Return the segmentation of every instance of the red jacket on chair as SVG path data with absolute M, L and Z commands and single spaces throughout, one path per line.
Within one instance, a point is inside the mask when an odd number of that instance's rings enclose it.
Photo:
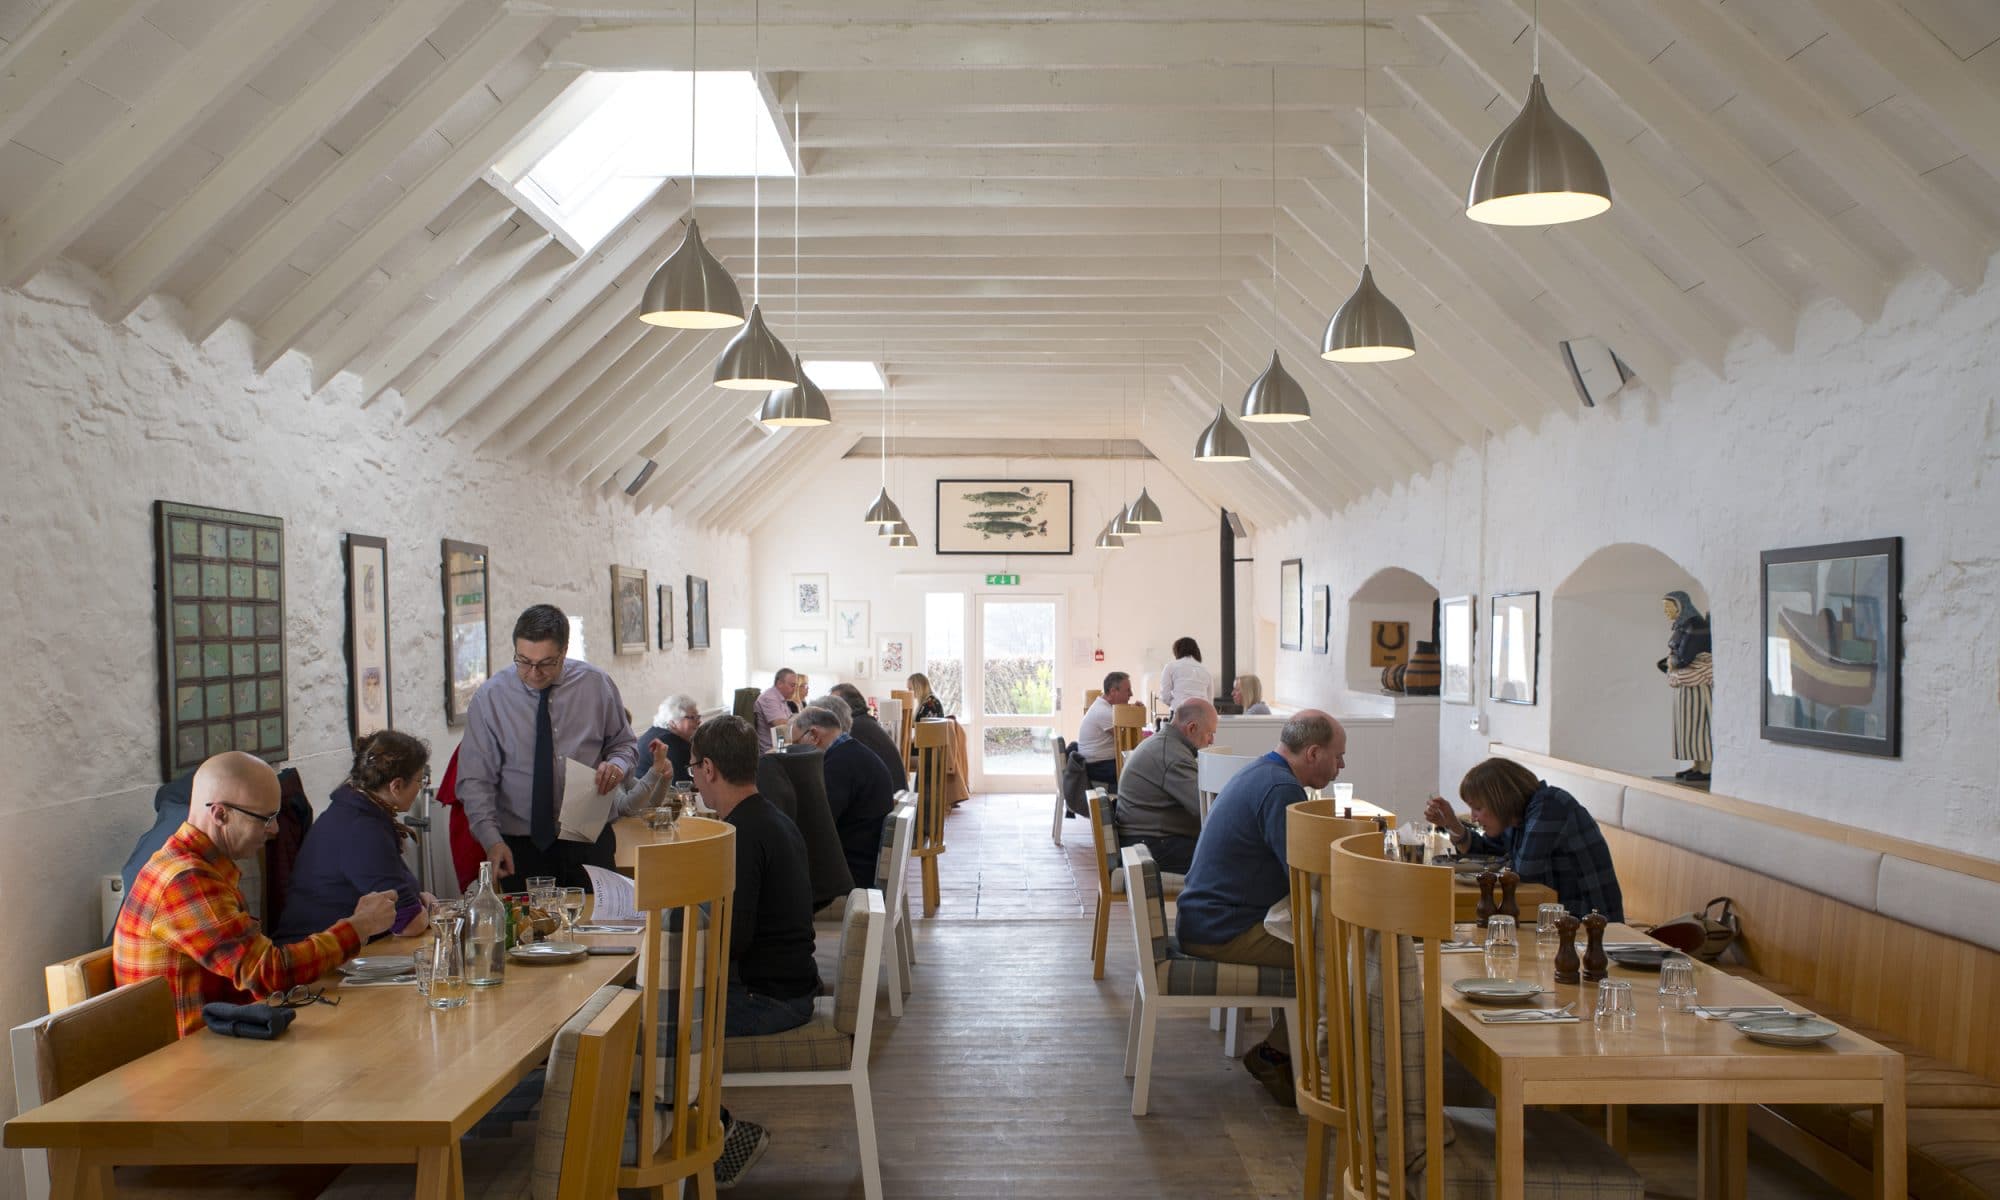
M 437 801 L 446 808 L 450 850 L 455 874 L 462 894 L 478 876 L 480 864 L 486 860 L 485 850 L 471 833 L 469 822 L 455 793 L 458 750 L 455 746 L 437 793 Z

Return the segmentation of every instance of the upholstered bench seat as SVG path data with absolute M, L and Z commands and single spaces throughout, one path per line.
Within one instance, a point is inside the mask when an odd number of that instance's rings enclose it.
M 1161 871 L 1160 875 L 1163 894 L 1169 898 L 1177 896 L 1185 887 L 1185 875 L 1177 873 Z M 1123 868 L 1121 866 L 1110 871 L 1111 890 L 1114 895 L 1123 895 L 1126 891 L 1126 882 Z

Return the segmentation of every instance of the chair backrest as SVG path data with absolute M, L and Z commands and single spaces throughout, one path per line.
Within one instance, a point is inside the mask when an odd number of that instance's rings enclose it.
M 878 722 L 896 744 L 898 752 L 903 758 L 906 775 L 908 755 L 907 726 L 904 718 L 909 709 L 903 700 L 891 697 L 876 700 Z
M 1112 872 L 1119 864 L 1119 850 L 1115 830 L 1115 806 L 1104 788 L 1094 787 L 1087 790 L 1086 795 L 1098 879 L 1099 897 L 1107 902 L 1113 893 Z M 1128 874 L 1126 881 L 1128 893 L 1133 883 Z
M 1299 1064 L 1296 1074 L 1300 1112 L 1324 1124 L 1339 1126 L 1346 1103 L 1346 1092 L 1331 1049 L 1338 1043 L 1332 1032 L 1346 1019 L 1347 960 L 1331 953 L 1331 922 L 1324 917 L 1335 840 L 1372 831 L 1372 822 L 1338 817 L 1331 798 L 1297 802 L 1286 809 L 1286 858 L 1289 874 L 1299 1021 L 1292 1052 Z M 1329 1033 L 1325 1042 L 1316 1034 L 1324 1020 Z
M 677 841 L 638 846 L 635 870 L 635 904 L 645 917 L 638 978 L 647 1052 L 639 1055 L 638 1167 L 660 1179 L 681 1178 L 709 1168 L 721 1152 L 721 1077 L 728 954 L 735 882 L 735 830 L 724 822 L 690 816 L 679 821 Z M 663 1080 L 672 1080 L 671 1094 L 663 1094 Z M 677 915 L 679 932 L 667 934 Z
M 913 748 L 912 737 L 916 705 L 913 692 L 906 689 L 892 689 L 891 697 L 899 702 L 901 710 L 900 744 L 907 756 Z
M 850 892 L 845 905 L 835 995 L 834 1023 L 836 1030 L 854 1037 L 851 1066 L 865 1067 L 868 1060 L 877 998 L 879 994 L 883 937 L 889 921 L 882 891 L 858 888 Z
M 1119 853 L 1127 884 L 1127 907 L 1131 913 L 1140 992 L 1150 995 L 1157 985 L 1157 970 L 1148 969 L 1147 964 L 1157 964 L 1169 957 L 1169 935 L 1166 923 L 1164 890 L 1158 865 L 1152 858 L 1149 848 L 1142 844 L 1123 848 Z
M 1145 705 L 1137 703 L 1127 703 L 1113 706 L 1113 732 L 1117 769 L 1122 775 L 1125 759 L 1142 742 L 1147 723 L 1147 710 Z
M 90 998 L 111 991 L 115 986 L 111 948 L 107 946 L 45 967 L 45 981 L 48 998 L 48 1012 L 54 1013 Z
M 916 758 L 917 790 L 919 798 L 913 855 L 919 857 L 933 856 L 945 850 L 944 831 L 946 810 L 946 785 L 949 762 L 949 729 L 946 721 L 929 721 L 916 724 L 911 733 Z
M 737 688 L 734 693 L 732 711 L 734 715 L 754 725 L 755 704 L 760 693 L 757 688 Z
M 154 977 L 116 988 L 53 1013 L 33 1024 L 34 1057 L 39 1103 L 46 1103 L 112 1070 L 179 1039 L 171 989 L 164 977 Z
M 1347 1019 L 1339 1024 L 1339 1060 L 1348 1103 L 1343 1129 L 1350 1189 L 1375 1196 L 1379 1169 L 1386 1174 L 1390 1200 L 1405 1200 L 1408 1172 L 1423 1163 L 1441 1164 L 1447 1137 L 1442 1095 L 1441 943 L 1450 937 L 1453 920 L 1452 871 L 1383 859 L 1381 836 L 1371 830 L 1333 842 L 1326 887 L 1327 915 L 1333 930 L 1327 961 L 1339 959 L 1364 969 L 1347 971 L 1345 996 Z M 1426 1196 L 1441 1200 L 1445 1182 L 1443 1169 L 1424 1170 Z M 1421 952 L 1410 941 L 1423 938 Z
M 1085 689 L 1083 696 L 1083 705 L 1086 710 L 1093 704 L 1098 697 L 1102 695 L 1102 690 L 1097 688 Z
M 876 886 L 882 892 L 890 913 L 896 912 L 906 888 L 907 868 L 913 845 L 917 817 L 914 797 L 905 803 L 902 798 L 909 795 L 899 792 L 898 801 L 884 823 Z
M 615 1193 L 630 1093 L 631 1065 L 638 1039 L 642 1009 L 639 993 L 613 985 L 598 990 L 557 1032 L 548 1058 L 530 1181 L 534 1200 L 590 1200 Z

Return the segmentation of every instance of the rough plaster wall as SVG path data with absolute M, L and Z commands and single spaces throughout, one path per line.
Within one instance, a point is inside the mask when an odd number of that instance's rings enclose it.
M 151 501 L 168 499 L 281 516 L 286 520 L 286 644 L 291 752 L 318 804 L 348 767 L 341 534 L 351 531 L 387 537 L 395 722 L 429 741 L 440 767 L 458 739 L 444 724 L 439 539 L 447 536 L 490 546 L 496 666 L 506 662 L 512 617 L 527 604 L 549 600 L 584 618 L 591 658 L 612 673 L 637 721 L 648 721 L 663 694 L 684 688 L 705 702 L 719 700 L 720 653 L 685 650 L 685 573 L 709 578 L 712 629 L 747 613 L 749 553 L 745 537 L 689 532 L 664 515 L 637 520 L 624 497 L 585 494 L 546 473 L 405 428 L 393 393 L 362 410 L 351 376 L 312 396 L 307 363 L 294 354 L 257 377 L 246 332 L 233 324 L 200 348 L 187 343 L 170 308 L 154 299 L 120 327 L 95 316 L 90 277 L 65 267 L 42 274 L 23 291 L 0 291 L 0 401 L 8 432 L 0 441 L 0 578 L 14 622 L 0 713 L 0 755 L 11 775 L 0 795 L 0 911 L 16 914 L 0 951 L 0 1023 L 11 1027 L 45 1011 L 40 966 L 98 945 L 98 877 L 118 868 L 150 818 L 159 769 Z M 609 565 L 638 565 L 674 584 L 680 649 L 617 658 L 609 652 Z M 20 1172 L 10 1163 L 0 1181 L 17 1188 Z
M 1806 312 L 1790 355 L 1756 339 L 1736 344 L 1722 382 L 1684 369 L 1666 395 L 1640 389 L 1596 410 L 1570 410 L 1463 451 L 1427 475 L 1330 517 L 1294 522 L 1259 540 L 1260 581 L 1285 557 L 1303 557 L 1307 584 L 1328 581 L 1339 596 L 1384 566 L 1402 566 L 1437 584 L 1443 596 L 1539 588 L 1543 594 L 1542 704 L 1441 706 L 1439 786 L 1448 793 L 1490 740 L 1547 749 L 1551 706 L 1564 701 L 1549 674 L 1549 644 L 1561 636 L 1548 597 L 1597 548 L 1622 541 L 1651 545 L 1685 567 L 1708 587 L 1716 624 L 1716 791 L 2000 859 L 2000 520 L 2000 418 L 1993 383 L 2000 378 L 2000 271 L 1966 297 L 1929 274 L 1903 281 L 1872 325 L 1824 303 Z M 1904 536 L 1903 757 L 1880 759 L 1770 743 L 1759 738 L 1758 552 L 1765 549 L 1889 535 Z M 1345 675 L 1342 657 L 1278 652 L 1277 695 L 1304 703 L 1338 690 Z M 1480 679 L 1489 630 L 1481 600 Z M 1491 723 L 1485 735 L 1468 726 L 1482 707 Z M 1260 614 L 1270 618 L 1270 593 L 1259 593 Z

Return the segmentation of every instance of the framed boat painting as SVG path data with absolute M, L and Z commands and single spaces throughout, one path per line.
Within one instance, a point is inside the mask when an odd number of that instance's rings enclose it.
M 1900 756 L 1901 538 L 1887 538 L 1767 551 L 1761 554 L 1760 605 L 1763 650 L 1761 736 L 1767 740 L 1884 757 Z
M 939 479 L 936 485 L 937 554 L 1067 555 L 1073 553 L 1072 508 L 1072 480 Z

